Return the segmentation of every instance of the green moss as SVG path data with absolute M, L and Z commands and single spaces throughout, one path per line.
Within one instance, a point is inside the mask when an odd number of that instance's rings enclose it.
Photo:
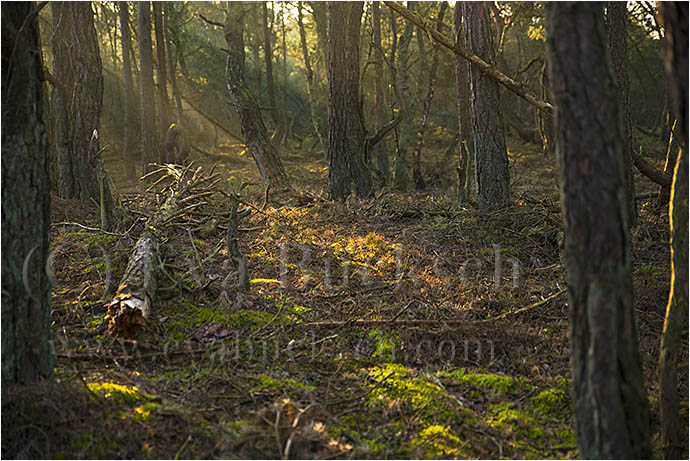
M 487 390 L 492 391 L 490 397 L 514 395 L 517 391 L 517 384 L 513 377 L 487 373 L 466 373 L 465 369 L 461 368 L 450 372 L 442 372 L 438 373 L 438 377 L 443 377 L 452 378 L 460 384 L 471 386 L 479 390 Z
M 375 341 L 375 349 L 371 355 L 372 361 L 377 359 L 383 362 L 391 362 L 394 360 L 395 350 L 398 347 L 399 341 L 390 334 L 382 332 L 381 330 L 371 330 L 368 334 L 368 338 Z
M 564 412 L 570 413 L 571 402 L 567 393 L 560 389 L 549 389 L 539 393 L 539 394 L 532 399 L 534 410 L 544 416 L 550 416 L 554 417 L 561 416 L 565 416 Z
M 457 458 L 462 458 L 466 457 L 461 451 L 465 444 L 448 426 L 436 425 L 432 425 L 423 429 L 418 435 L 414 437 L 410 443 L 412 448 L 420 450 L 426 458 L 444 458 L 448 457 Z
M 154 412 L 161 408 L 161 406 L 159 403 L 151 402 L 147 402 L 134 408 L 133 412 L 133 416 L 137 419 L 143 421 L 147 421 L 149 418 L 152 412 Z
M 124 404 L 132 405 L 142 401 L 150 400 L 156 398 L 154 396 L 140 392 L 136 386 L 129 387 L 109 382 L 100 383 L 96 382 L 87 384 L 90 391 L 99 396 L 119 405 Z

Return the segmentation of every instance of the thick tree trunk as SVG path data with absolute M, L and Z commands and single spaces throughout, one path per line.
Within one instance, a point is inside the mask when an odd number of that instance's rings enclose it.
M 77 198 L 83 201 L 93 201 L 100 204 L 100 191 L 98 177 L 98 159 L 89 154 L 89 144 L 94 131 L 98 131 L 102 104 L 103 91 L 102 66 L 90 2 L 55 2 L 51 4 L 53 19 L 53 32 L 54 76 L 58 84 L 53 93 L 53 112 L 55 120 L 54 146 L 57 165 L 57 183 L 55 189 L 58 195 L 63 198 Z M 106 180 L 104 202 L 106 216 L 110 219 L 113 208 L 113 202 Z
M 134 141 L 136 130 L 136 120 L 134 88 L 132 72 L 132 62 L 133 56 L 129 53 L 132 47 L 131 42 L 131 37 L 129 25 L 129 11 L 127 2 L 122 1 L 118 3 L 120 23 L 122 51 L 122 62 L 124 87 L 123 96 L 124 129 L 123 138 L 123 161 L 128 179 L 132 180 L 135 178 Z
M 140 106 L 142 161 L 142 174 L 148 174 L 153 168 L 148 164 L 158 162 L 158 136 L 156 128 L 153 75 L 153 63 L 151 33 L 151 9 L 149 1 L 139 1 L 138 6 L 138 32 L 140 67 Z
M 410 75 L 408 67 L 410 54 L 409 48 L 414 28 L 413 24 L 408 22 L 398 41 L 398 54 L 396 62 L 396 76 L 397 80 L 396 84 L 401 98 L 399 102 L 401 116 L 399 142 L 395 158 L 393 185 L 397 190 L 405 190 L 408 185 L 408 172 L 409 168 L 407 154 L 413 139 L 413 103 L 410 85 Z
M 474 156 L 474 143 L 472 131 L 472 124 L 469 79 L 469 64 L 461 55 L 455 54 L 455 67 L 457 94 L 458 116 L 458 142 L 459 164 L 457 168 L 458 176 L 458 203 L 463 204 L 470 198 L 471 168 Z M 456 2 L 454 9 L 454 25 L 456 42 L 466 48 L 465 35 L 463 25 L 463 2 Z
M 242 4 L 238 2 L 231 2 L 228 6 L 228 14 L 224 32 L 228 48 L 228 57 L 226 71 L 226 83 L 231 97 L 239 118 L 245 143 L 256 163 L 265 186 L 270 186 L 273 190 L 278 189 L 289 188 L 289 180 L 275 149 L 267 135 L 265 126 L 255 97 L 249 92 L 244 79 L 245 56 L 243 36 L 244 13 Z
M 374 121 L 375 131 L 380 131 L 385 124 L 386 112 L 384 93 L 384 78 L 383 53 L 381 31 L 381 23 L 380 2 L 374 1 L 372 5 L 373 37 L 372 37 L 374 50 L 372 63 L 374 67 Z M 385 143 L 381 142 L 373 148 L 372 156 L 381 186 L 388 182 L 390 177 L 388 154 Z
M 298 25 L 300 37 L 300 41 L 305 67 L 305 72 L 307 80 L 307 93 L 309 106 L 311 115 L 311 119 L 314 132 L 317 137 L 319 144 L 324 152 L 326 149 L 326 145 L 322 135 L 316 111 L 316 105 L 314 99 L 314 85 L 313 70 L 311 65 L 311 61 L 308 49 L 305 30 L 303 22 L 302 5 L 301 0 L 298 4 Z
M 329 197 L 334 200 L 344 200 L 350 195 L 353 184 L 359 197 L 368 197 L 371 192 L 371 178 L 364 157 L 364 138 L 359 103 L 359 33 L 363 4 L 359 2 L 334 2 L 328 4 L 328 73 L 329 91 L 328 108 L 329 130 L 328 141 L 329 179 Z
M 164 25 L 165 21 L 163 15 L 163 2 L 152 1 L 156 44 L 156 50 L 158 62 L 157 70 L 157 74 L 159 118 L 160 122 L 159 127 L 161 134 L 160 139 L 164 139 L 167 131 L 171 123 L 170 106 L 167 88 L 167 53 L 166 38 L 167 34 Z M 160 162 L 164 161 L 161 157 Z
M 566 237 L 565 249 L 567 261 L 573 378 L 575 390 L 575 417 L 579 456 L 588 459 L 624 458 L 643 459 L 650 457 L 650 417 L 636 333 L 633 304 L 628 209 L 625 197 L 623 146 L 616 89 L 609 66 L 602 4 L 593 3 L 546 3 L 547 23 L 547 40 L 554 100 L 556 105 L 557 149 L 560 173 L 561 199 Z
M 676 134 L 680 139 L 680 149 L 675 167 L 669 212 L 670 216 L 672 277 L 671 287 L 662 336 L 659 371 L 660 389 L 660 404 L 663 448 L 665 459 L 678 459 L 687 458 L 688 437 L 687 426 L 681 423 L 679 402 L 677 365 L 683 338 L 683 332 L 687 331 L 688 307 L 688 173 L 688 4 L 681 2 L 666 2 L 661 4 L 664 20 L 665 32 L 666 71 L 678 121 Z
M 632 153 L 633 146 L 631 117 L 630 110 L 627 47 L 627 7 L 625 2 L 617 2 L 613 1 L 607 3 L 607 20 L 608 46 L 611 57 L 611 62 L 616 78 L 618 89 L 618 98 L 622 113 L 623 140 L 624 144 L 623 156 L 624 162 L 624 177 L 626 189 L 626 200 L 630 219 L 629 223 L 632 228 L 637 224 L 637 209 L 635 199 Z
M 53 360 L 50 342 L 50 285 L 45 268 L 49 250 L 50 199 L 49 150 L 44 123 L 43 64 L 37 17 L 38 11 L 34 2 L 3 2 L 2 8 L 2 269 L 2 383 L 28 383 L 51 376 Z
M 438 65 L 439 44 L 433 44 L 431 67 L 429 71 L 429 82 L 421 117 L 420 126 L 417 135 L 417 139 L 415 149 L 413 155 L 414 162 L 413 167 L 413 181 L 417 190 L 421 190 L 425 188 L 425 184 L 421 170 L 421 151 L 423 143 L 423 138 L 434 93 L 435 76 Z M 443 2 L 440 7 L 437 18 L 437 30 L 440 32 L 443 26 L 443 20 L 447 6 L 447 2 Z
M 473 126 L 473 133 L 476 161 L 477 201 L 479 209 L 486 210 L 506 206 L 510 199 L 508 161 L 504 135 L 503 119 L 500 108 L 498 82 L 488 77 L 473 64 L 470 65 L 471 99 Z M 495 64 L 494 46 L 492 40 L 493 35 L 489 17 L 488 5 L 483 2 L 468 2 L 464 5 L 465 11 L 466 39 L 469 51 L 492 66 Z

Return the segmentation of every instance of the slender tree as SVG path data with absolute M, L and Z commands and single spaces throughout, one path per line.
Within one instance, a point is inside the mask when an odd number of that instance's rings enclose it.
M 50 199 L 49 150 L 43 117 L 44 106 L 42 54 L 37 21 L 38 9 L 34 2 L 3 2 L 2 8 L 2 262 L 2 383 L 28 383 L 51 376 L 53 360 L 50 344 L 50 285 L 45 269 L 49 250 Z
M 660 391 L 660 405 L 663 449 L 665 459 L 676 459 L 687 458 L 688 434 L 681 424 L 678 387 L 678 373 L 677 369 L 684 332 L 687 332 L 688 306 L 688 250 L 689 246 L 688 233 L 688 114 L 688 4 L 683 2 L 663 2 L 661 6 L 663 13 L 665 36 L 666 72 L 677 118 L 677 135 L 680 146 L 674 172 L 669 210 L 670 220 L 672 278 L 669 298 L 662 336 L 659 371 Z
M 317 137 L 319 144 L 324 151 L 326 150 L 325 142 L 323 138 L 322 131 L 319 126 L 318 116 L 316 112 L 316 105 L 314 99 L 314 77 L 308 48 L 303 20 L 303 2 L 299 1 L 298 4 L 298 26 L 300 37 L 300 43 L 305 67 L 305 71 L 307 82 L 307 94 L 311 117 L 312 125 L 314 132 Z
M 470 195 L 470 167 L 474 153 L 469 81 L 469 63 L 461 55 L 455 54 L 455 69 L 457 93 L 458 119 L 458 142 L 459 164 L 457 168 L 458 178 L 458 200 L 461 205 L 468 200 Z M 466 43 L 463 24 L 463 2 L 456 2 L 454 9 L 454 17 L 455 39 L 464 48 Z
M 635 197 L 632 155 L 632 127 L 630 111 L 629 85 L 627 55 L 627 2 L 620 2 L 612 1 L 607 3 L 607 20 L 608 46 L 617 83 L 618 91 L 618 97 L 621 107 L 624 149 L 623 147 L 624 168 L 626 191 L 626 199 L 630 220 L 630 226 L 635 227 L 637 220 L 637 209 L 635 203 Z
M 328 110 L 329 127 L 328 144 L 329 176 L 329 192 L 332 200 L 345 200 L 350 194 L 353 184 L 359 197 L 368 197 L 371 192 L 371 180 L 363 151 L 364 139 L 359 102 L 359 35 L 363 6 L 361 2 L 333 2 L 328 4 L 328 77 L 329 87 Z
M 153 72 L 153 60 L 151 36 L 151 8 L 150 1 L 139 1 L 138 6 L 138 35 L 140 66 L 140 118 L 141 122 L 142 174 L 146 174 L 152 170 L 150 164 L 159 161 L 158 148 L 158 142 L 159 136 L 156 129 Z
M 620 458 L 644 459 L 650 456 L 650 417 L 638 346 L 633 306 L 629 224 L 625 192 L 622 133 L 617 92 L 608 60 L 603 9 L 601 3 L 555 2 L 546 4 L 547 28 L 547 48 L 551 70 L 550 78 L 556 108 L 557 150 L 561 188 L 561 204 L 566 235 L 565 248 L 569 297 L 571 352 L 575 393 L 575 422 L 580 457 L 589 459 Z
M 122 63 L 124 90 L 123 95 L 124 130 L 123 137 L 123 161 L 128 179 L 134 179 L 135 175 L 134 146 L 134 138 L 137 131 L 135 126 L 136 122 L 135 100 L 132 70 L 132 64 L 133 56 L 129 53 L 132 47 L 129 20 L 129 10 L 127 2 L 122 1 L 118 3 L 120 23 L 122 51 Z
M 167 39 L 167 35 L 164 27 L 165 19 L 163 13 L 163 6 L 165 2 L 152 1 L 156 44 L 156 52 L 158 61 L 157 72 L 158 101 L 161 137 L 160 139 L 164 139 L 171 122 L 171 113 L 167 87 L 167 47 L 166 43 Z
M 269 25 L 268 1 L 262 2 L 262 26 L 264 42 L 264 54 L 268 96 L 271 114 L 271 118 L 274 126 L 273 140 L 279 141 L 282 134 L 280 111 L 278 110 L 276 98 L 275 83 L 273 72 L 273 51 L 271 37 L 272 33 L 272 29 Z M 273 9 L 271 14 L 274 14 Z
M 421 152 L 424 134 L 432 101 L 434 94 L 434 88 L 436 71 L 438 66 L 438 56 L 440 45 L 436 43 L 433 43 L 431 66 L 429 70 L 429 81 L 421 118 L 419 129 L 417 133 L 417 139 L 413 156 L 413 181 L 417 190 L 421 190 L 425 188 L 425 182 L 422 175 L 421 168 Z M 446 2 L 442 2 L 437 17 L 437 30 L 441 32 L 445 12 L 448 6 Z
M 51 2 L 53 22 L 53 46 L 55 87 L 53 88 L 52 107 L 55 122 L 53 147 L 57 174 L 55 190 L 61 198 L 77 198 L 84 201 L 101 203 L 101 186 L 103 190 L 104 212 L 108 220 L 112 212 L 113 203 L 100 159 L 89 150 L 90 140 L 98 131 L 102 106 L 103 88 L 102 65 L 90 2 Z
M 380 2 L 374 1 L 372 4 L 372 22 L 373 32 L 372 36 L 373 44 L 373 57 L 372 61 L 374 68 L 374 122 L 376 131 L 381 130 L 385 124 L 386 114 L 384 91 L 385 84 L 384 79 L 384 69 L 383 65 L 384 55 L 382 46 Z M 380 185 L 384 185 L 388 181 L 390 177 L 388 154 L 384 141 L 373 148 L 373 158 L 379 178 Z
M 471 101 L 476 168 L 477 194 L 477 202 L 480 209 L 486 210 L 504 206 L 509 202 L 509 177 L 507 151 L 505 143 L 503 117 L 500 110 L 498 82 L 488 77 L 473 64 L 470 65 Z M 495 56 L 493 40 L 493 29 L 490 24 L 489 7 L 486 2 L 466 2 L 464 6 L 465 31 L 468 50 L 495 68 Z
M 245 13 L 241 2 L 229 2 L 224 34 L 228 47 L 228 55 L 226 69 L 226 84 L 240 121 L 245 144 L 256 163 L 265 187 L 271 187 L 275 190 L 289 188 L 289 181 L 275 148 L 268 137 L 266 130 L 256 99 L 248 89 L 244 78 L 245 66 L 245 53 L 243 35 Z
M 410 85 L 410 73 L 408 68 L 410 53 L 410 44 L 412 37 L 414 26 L 411 22 L 407 22 L 398 42 L 398 53 L 395 65 L 395 71 L 397 80 L 396 84 L 401 98 L 399 102 L 401 115 L 400 132 L 397 152 L 396 150 L 393 184 L 396 189 L 403 190 L 407 188 L 408 182 L 409 168 L 407 154 L 408 148 L 412 145 L 413 133 L 414 130 L 412 125 L 413 117 L 413 103 Z

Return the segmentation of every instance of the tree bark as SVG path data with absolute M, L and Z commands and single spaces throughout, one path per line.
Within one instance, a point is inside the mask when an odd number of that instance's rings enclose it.
M 53 359 L 50 342 L 50 285 L 45 268 L 49 251 L 50 196 L 49 151 L 44 122 L 43 65 L 37 17 L 38 11 L 34 2 L 4 3 L 2 7 L 2 251 L 2 383 L 30 383 L 52 375 Z
M 100 203 L 100 192 L 98 176 L 99 166 L 99 159 L 90 155 L 89 144 L 94 132 L 98 131 L 102 105 L 103 91 L 102 66 L 90 2 L 55 2 L 51 4 L 53 19 L 53 35 L 54 75 L 57 85 L 53 93 L 53 112 L 55 120 L 54 146 L 57 165 L 57 183 L 55 189 L 58 195 L 63 198 L 73 198 Z M 111 218 L 113 202 L 106 180 L 105 183 L 104 205 L 107 218 Z
M 417 190 L 422 190 L 426 187 L 421 170 L 421 152 L 424 134 L 428 119 L 431 104 L 434 94 L 435 75 L 438 65 L 439 44 L 432 44 L 432 59 L 429 71 L 429 80 L 428 87 L 424 103 L 419 129 L 417 133 L 417 139 L 415 149 L 413 155 L 413 181 Z M 443 25 L 443 20 L 447 6 L 447 2 L 442 2 L 437 17 L 437 30 L 441 32 Z
M 644 459 L 650 457 L 650 417 L 637 340 L 633 305 L 629 227 L 623 168 L 623 143 L 616 89 L 609 66 L 602 4 L 593 3 L 564 2 L 546 4 L 547 43 L 554 100 L 556 105 L 557 149 L 561 188 L 561 202 L 566 236 L 565 247 L 569 297 L 571 352 L 575 398 L 574 407 L 579 456 L 588 459 L 625 458 Z
M 334 2 L 328 4 L 328 79 L 329 87 L 328 110 L 329 127 L 328 142 L 329 177 L 329 195 L 332 200 L 344 200 L 350 195 L 353 184 L 358 197 L 368 197 L 371 193 L 371 180 L 364 156 L 364 134 L 361 119 L 359 100 L 359 35 L 363 5 L 359 2 Z
M 607 20 L 608 46 L 611 57 L 611 62 L 617 82 L 619 103 L 621 107 L 621 114 L 623 133 L 623 143 L 624 177 L 626 189 L 626 200 L 630 219 L 629 223 L 631 227 L 635 227 L 637 222 L 637 209 L 635 199 L 632 153 L 632 127 L 630 109 L 629 86 L 627 55 L 627 3 L 611 1 L 607 5 Z
M 310 110 L 312 124 L 314 132 L 317 137 L 319 144 L 324 151 L 326 150 L 326 145 L 322 135 L 316 111 L 316 105 L 314 99 L 314 85 L 313 70 L 311 65 L 311 61 L 308 49 L 305 30 L 303 22 L 302 5 L 301 0 L 298 4 L 298 26 L 300 37 L 300 41 L 305 67 L 305 71 L 307 82 L 307 90 L 308 102 Z
M 249 92 L 244 78 L 245 56 L 243 36 L 244 14 L 242 3 L 231 1 L 228 5 L 228 14 L 225 26 L 224 33 L 228 48 L 228 56 L 226 68 L 226 83 L 233 103 L 239 118 L 245 143 L 257 165 L 264 185 L 269 186 L 274 190 L 279 189 L 289 188 L 289 181 L 287 175 L 274 147 L 267 135 L 265 126 L 255 97 Z
M 160 122 L 159 127 L 161 134 L 160 139 L 164 139 L 167 131 L 171 123 L 171 113 L 167 87 L 167 45 L 166 47 L 167 35 L 164 25 L 165 21 L 163 15 L 163 2 L 154 1 L 152 2 L 156 44 L 156 50 L 158 62 L 157 71 L 158 96 L 159 118 Z M 162 163 L 163 158 L 159 159 Z
M 680 147 L 674 173 L 669 212 L 670 220 L 672 277 L 671 286 L 662 336 L 659 371 L 660 391 L 660 405 L 663 449 L 665 459 L 688 458 L 688 452 L 682 449 L 688 447 L 687 430 L 681 422 L 679 401 L 677 364 L 682 344 L 683 332 L 687 331 L 688 303 L 688 155 L 688 4 L 681 2 L 665 2 L 660 5 L 663 12 L 665 35 L 666 72 L 678 122 L 676 135 L 680 138 Z
M 169 7 L 168 2 L 164 2 L 163 9 L 166 20 L 166 35 L 168 39 L 167 55 L 168 59 L 168 73 L 170 81 L 172 94 L 175 102 L 176 116 L 176 123 L 185 125 L 181 101 L 181 97 L 177 83 L 177 64 L 181 55 L 182 45 L 180 41 L 177 21 L 171 16 L 170 12 L 175 10 Z M 173 47 L 169 44 L 174 44 L 175 53 L 173 55 Z
M 133 56 L 129 53 L 132 47 L 131 42 L 131 37 L 129 25 L 129 11 L 127 2 L 122 1 L 118 3 L 120 23 L 122 51 L 122 63 L 124 88 L 123 95 L 124 130 L 123 137 L 123 160 L 125 167 L 127 178 L 131 180 L 135 179 L 134 141 L 136 130 L 135 126 L 136 124 L 134 88 L 132 72 L 132 60 Z
M 508 161 L 504 135 L 503 119 L 500 109 L 498 83 L 483 73 L 474 65 L 470 65 L 471 99 L 473 130 L 476 164 L 477 202 L 479 209 L 486 210 L 498 208 L 507 205 L 510 199 Z M 483 2 L 468 2 L 464 5 L 465 11 L 465 31 L 468 50 L 492 66 L 495 64 L 494 45 L 492 41 L 493 34 L 490 23 L 488 5 Z
M 158 161 L 158 136 L 156 128 L 153 75 L 153 61 L 151 35 L 151 7 L 149 1 L 139 1 L 138 6 L 138 34 L 140 65 L 140 106 L 142 161 L 142 174 L 148 174 L 153 168 L 149 165 Z
M 279 110 L 277 106 L 275 87 L 275 82 L 273 74 L 273 50 L 271 40 L 271 35 L 272 31 L 268 23 L 268 10 L 267 6 L 268 2 L 264 1 L 262 4 L 262 24 L 264 43 L 264 53 L 268 96 L 272 122 L 274 126 L 273 140 L 280 141 L 281 132 L 281 119 Z
M 469 81 L 469 64 L 460 54 L 455 54 L 455 67 L 457 94 L 458 116 L 458 142 L 459 164 L 457 168 L 458 178 L 458 203 L 463 204 L 469 200 L 471 177 L 470 171 L 474 154 L 474 143 L 472 131 L 472 124 Z M 466 42 L 463 24 L 463 2 L 456 2 L 454 9 L 454 26 L 456 43 L 465 48 Z
M 413 134 L 413 128 L 412 124 L 413 116 L 413 106 L 412 95 L 410 85 L 410 75 L 408 67 L 410 53 L 409 48 L 414 28 L 413 23 L 407 22 L 398 42 L 398 54 L 396 62 L 396 76 L 397 80 L 396 85 L 401 98 L 399 102 L 401 116 L 400 129 L 398 148 L 396 152 L 395 160 L 393 184 L 396 189 L 404 191 L 408 185 L 408 164 L 407 151 L 412 144 Z

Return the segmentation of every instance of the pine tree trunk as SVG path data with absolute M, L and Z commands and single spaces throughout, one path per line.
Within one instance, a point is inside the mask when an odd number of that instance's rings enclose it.
M 228 47 L 228 57 L 226 71 L 226 83 L 231 97 L 239 118 L 245 143 L 257 165 L 263 182 L 265 186 L 270 186 L 273 190 L 289 188 L 289 180 L 275 148 L 268 137 L 264 123 L 255 97 L 250 93 L 244 80 L 245 54 L 243 36 L 244 13 L 242 3 L 232 1 L 228 6 L 228 15 L 225 27 L 225 37 Z
M 329 192 L 331 200 L 345 200 L 350 194 L 353 184 L 358 197 L 368 197 L 371 192 L 371 179 L 364 157 L 364 140 L 359 103 L 359 35 L 363 5 L 359 2 L 334 2 L 328 4 L 328 45 L 329 49 L 328 74 L 329 88 L 328 111 L 329 126 L 328 145 L 329 173 Z
M 507 205 L 510 199 L 508 161 L 504 135 L 504 126 L 499 101 L 499 88 L 497 82 L 489 77 L 472 64 L 470 68 L 472 121 L 476 164 L 477 202 L 479 209 L 486 210 L 498 208 Z M 490 24 L 488 5 L 484 2 L 467 2 L 464 6 L 465 30 L 467 45 L 469 51 L 495 68 L 495 57 L 492 28 Z
M 612 1 L 607 4 L 608 47 L 611 55 L 611 63 L 615 74 L 618 87 L 618 98 L 622 113 L 623 138 L 624 146 L 623 154 L 626 191 L 626 199 L 630 220 L 629 225 L 635 228 L 637 221 L 637 209 L 635 199 L 634 181 L 632 155 L 633 136 L 630 109 L 629 86 L 627 55 L 627 8 L 626 3 Z
M 462 56 L 455 54 L 455 69 L 457 93 L 458 117 L 458 142 L 459 164 L 457 168 L 458 176 L 458 202 L 462 204 L 466 203 L 470 197 L 471 170 L 472 160 L 474 156 L 474 143 L 473 139 L 469 80 L 469 64 Z M 463 22 L 463 2 L 456 2 L 454 9 L 454 23 L 456 39 L 463 47 L 466 43 Z
M 262 2 L 262 25 L 264 41 L 264 53 L 268 96 L 272 122 L 273 122 L 274 133 L 272 138 L 276 141 L 280 141 L 281 131 L 281 120 L 280 113 L 277 106 L 275 86 L 275 82 L 273 72 L 273 50 L 271 40 L 272 31 L 268 22 L 268 10 L 267 6 L 268 2 Z
M 651 456 L 649 406 L 644 383 L 634 317 L 628 213 L 625 191 L 623 154 L 624 144 L 616 89 L 609 66 L 602 4 L 596 3 L 546 3 L 547 25 L 547 43 L 554 100 L 556 104 L 557 154 L 560 169 L 561 201 L 566 236 L 565 247 L 569 297 L 571 352 L 575 398 L 574 408 L 579 457 L 587 459 L 645 459 Z
M 167 89 L 167 59 L 166 32 L 164 26 L 163 10 L 162 6 L 164 2 L 152 1 L 156 44 L 157 60 L 158 58 L 157 74 L 159 118 L 160 122 L 159 126 L 161 133 L 161 139 L 164 139 L 167 131 L 171 123 L 170 106 Z M 164 161 L 161 156 L 160 162 Z
M 132 70 L 132 61 L 133 57 L 130 53 L 131 47 L 131 37 L 129 25 L 129 11 L 127 2 L 122 1 L 118 3 L 120 22 L 122 51 L 122 62 L 124 87 L 123 96 L 124 129 L 123 138 L 123 161 L 126 173 L 128 179 L 132 180 L 135 178 L 134 141 L 136 130 L 136 123 L 134 89 Z
M 687 426 L 681 423 L 678 386 L 678 374 L 677 367 L 684 334 L 687 330 L 688 308 L 688 173 L 688 4 L 681 2 L 665 2 L 661 4 L 664 18 L 666 66 L 667 77 L 677 117 L 677 131 L 680 147 L 674 173 L 669 212 L 670 218 L 672 278 L 671 287 L 662 336 L 659 371 L 660 405 L 663 450 L 665 459 L 683 459 L 687 458 L 688 437 Z
M 53 359 L 50 342 L 50 283 L 45 269 L 49 251 L 50 198 L 49 149 L 44 123 L 43 64 L 35 2 L 2 2 L 2 13 L 2 237 L 2 383 L 29 383 L 52 375 Z
M 158 147 L 158 141 L 159 137 L 156 128 L 153 75 L 153 61 L 151 35 L 151 7 L 149 1 L 140 1 L 138 5 L 138 32 L 140 67 L 140 107 L 142 162 L 142 174 L 147 174 L 153 169 L 149 164 L 159 162 Z
M 168 73 L 170 81 L 172 94 L 175 102 L 176 116 L 177 123 L 184 126 L 185 122 L 183 114 L 181 99 L 177 84 L 177 69 L 178 57 L 181 53 L 181 46 L 177 23 L 170 14 L 171 9 L 168 4 L 168 2 L 164 2 L 163 8 L 166 25 L 166 34 L 169 38 L 167 51 L 168 63 Z M 175 45 L 175 52 L 173 55 L 173 48 L 171 44 Z
M 54 91 L 52 104 L 55 121 L 54 145 L 57 176 L 56 193 L 63 198 L 77 198 L 83 201 L 100 203 L 100 192 L 98 176 L 99 159 L 92 156 L 89 151 L 89 144 L 94 131 L 98 131 L 103 97 L 103 80 L 101 72 L 101 61 L 90 2 L 55 2 L 51 4 L 53 19 L 53 33 L 54 77 L 58 84 Z M 105 184 L 104 204 L 107 218 L 111 218 L 113 202 L 106 180 Z

